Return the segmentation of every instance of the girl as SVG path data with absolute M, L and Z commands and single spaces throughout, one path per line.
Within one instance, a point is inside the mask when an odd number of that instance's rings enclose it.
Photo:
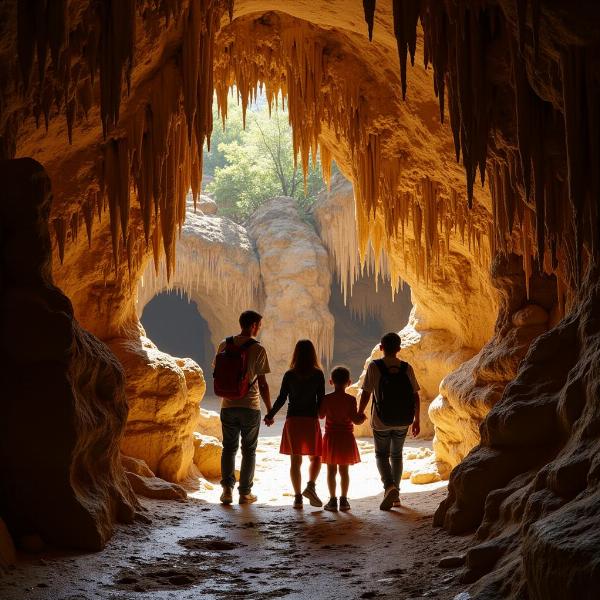
M 303 496 L 309 499 L 311 506 L 322 507 L 322 502 L 316 492 L 315 483 L 321 468 L 322 437 L 318 416 L 319 407 L 325 393 L 325 381 L 313 343 L 306 339 L 297 341 L 289 369 L 284 375 L 279 395 L 271 410 L 265 417 L 265 423 L 270 423 L 289 397 L 287 416 L 281 438 L 280 453 L 291 456 L 290 476 L 295 495 L 293 506 L 300 509 L 303 504 Z M 310 456 L 309 482 L 301 493 L 301 467 L 303 454 Z
M 339 469 L 341 488 L 341 492 L 339 508 L 343 511 L 350 510 L 350 505 L 347 498 L 349 483 L 349 466 L 361 461 L 353 431 L 353 423 L 359 424 L 364 420 L 357 412 L 356 399 L 344 391 L 351 384 L 350 373 L 346 367 L 335 367 L 331 373 L 330 383 L 334 385 L 335 391 L 324 397 L 319 412 L 319 416 L 326 419 L 323 442 L 322 461 L 327 464 L 327 479 L 330 496 L 330 501 L 324 506 L 325 510 L 338 511 L 338 503 L 336 495 L 336 475 Z

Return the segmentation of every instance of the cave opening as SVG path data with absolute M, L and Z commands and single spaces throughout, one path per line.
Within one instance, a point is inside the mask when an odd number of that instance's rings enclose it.
M 211 372 L 211 364 L 214 352 L 210 331 L 207 322 L 202 316 L 195 302 L 186 299 L 176 292 L 162 292 L 149 301 L 143 310 L 140 320 L 148 336 L 163 351 L 173 356 L 188 357 L 197 362 L 208 377 Z
M 299 582 L 315 598 L 332 583 L 303 558 L 351 547 L 357 563 L 367 565 L 368 578 L 336 577 L 335 595 L 376 597 L 367 579 L 392 585 L 393 595 L 530 600 L 594 598 L 599 584 L 598 412 L 600 125 L 600 12 L 594 3 L 493 0 L 343 0 L 272 3 L 261 0 L 149 0 L 45 2 L 8 0 L 0 6 L 0 181 L 3 408 L 0 423 L 0 571 L 15 562 L 14 543 L 25 553 L 47 545 L 88 550 L 110 549 L 98 562 L 82 557 L 34 569 L 56 578 L 47 592 L 22 571 L 0 581 L 1 596 L 68 597 L 77 586 L 84 596 L 159 590 L 183 596 L 207 574 L 197 572 L 197 552 L 255 547 L 264 565 L 292 554 L 302 569 L 287 564 L 250 593 L 287 596 Z M 230 512 L 207 504 L 218 463 L 219 417 L 198 408 L 209 384 L 195 361 L 163 352 L 144 333 L 139 311 L 158 294 L 176 289 L 193 300 L 213 343 L 236 328 L 239 311 L 252 305 L 267 315 L 263 341 L 271 350 L 276 382 L 297 336 L 314 338 L 322 358 L 334 357 L 338 303 L 361 281 L 363 266 L 411 295 L 411 315 L 402 331 L 405 357 L 417 367 L 435 456 L 425 472 L 416 468 L 409 478 L 449 480 L 448 489 L 413 495 L 390 519 L 372 510 L 375 497 L 360 497 L 349 518 L 304 512 L 295 516 L 267 506 L 286 500 L 279 471 L 263 506 Z M 204 143 L 216 134 L 211 103 L 215 95 L 225 120 L 232 86 L 239 91 L 243 115 L 263 88 L 268 103 L 285 97 L 297 163 L 288 196 L 259 201 L 252 186 L 227 187 L 243 170 L 213 172 L 204 189 L 224 198 L 221 215 L 200 194 Z M 236 593 L 262 571 L 231 553 L 210 574 L 226 593 Z M 310 207 L 294 194 L 312 174 L 317 156 L 330 190 Z M 250 137 L 226 149 L 250 172 Z M 185 573 L 158 569 L 166 561 L 186 565 Z M 372 448 L 364 447 L 365 464 L 373 463 Z M 142 553 L 115 551 L 130 547 L 128 537 Z M 186 499 L 190 504 L 161 503 L 161 499 Z M 438 550 L 452 554 L 438 564 Z M 104 567 L 106 555 L 118 573 Z

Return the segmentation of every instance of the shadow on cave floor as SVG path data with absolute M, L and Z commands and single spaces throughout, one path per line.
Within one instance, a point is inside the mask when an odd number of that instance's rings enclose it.
M 14 572 L 0 582 L 0 597 L 4 600 L 77 600 L 99 598 L 110 600 L 155 599 L 216 599 L 245 598 L 332 599 L 337 598 L 450 599 L 465 588 L 457 582 L 457 571 L 447 571 L 436 566 L 441 557 L 458 553 L 465 549 L 470 538 L 451 537 L 445 532 L 431 528 L 431 516 L 446 490 L 440 489 L 405 496 L 403 508 L 386 513 L 378 509 L 379 496 L 352 500 L 352 512 L 332 513 L 306 506 L 302 511 L 286 506 L 240 506 L 224 507 L 194 498 L 185 503 L 142 500 L 153 523 L 120 526 L 107 548 L 100 553 L 57 557 L 25 557 Z
M 292 509 L 287 458 L 278 454 L 279 434 L 272 435 L 260 437 L 255 486 L 259 501 L 256 505 L 223 507 L 218 502 L 219 486 L 193 494 L 186 503 L 141 499 L 152 524 L 119 525 L 115 535 L 104 552 L 82 555 L 25 555 L 16 570 L 0 582 L 1 600 L 78 600 L 98 598 L 110 600 L 155 599 L 214 599 L 247 598 L 332 599 L 337 598 L 450 599 L 465 588 L 458 583 L 458 572 L 437 567 L 440 558 L 465 551 L 471 537 L 454 537 L 432 527 L 432 514 L 445 495 L 445 482 L 418 486 L 403 481 L 403 508 L 383 513 L 378 507 L 381 496 L 371 440 L 359 439 L 362 462 L 351 469 L 350 501 L 353 509 L 348 513 L 331 513 L 305 505 L 301 511 Z M 325 470 L 318 481 L 318 492 L 326 498 Z M 422 440 L 409 440 L 407 451 L 423 445 Z

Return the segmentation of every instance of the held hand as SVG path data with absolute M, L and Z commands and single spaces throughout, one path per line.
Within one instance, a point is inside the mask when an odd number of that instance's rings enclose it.
M 274 419 L 266 416 L 264 418 L 264 422 L 267 427 L 269 427 L 274 424 Z
M 367 418 L 365 414 L 363 413 L 358 413 L 357 418 L 357 423 L 358 425 L 363 424 L 366 420 Z
M 412 433 L 413 437 L 417 437 L 419 435 L 420 431 L 420 424 L 418 420 L 415 420 L 412 425 Z

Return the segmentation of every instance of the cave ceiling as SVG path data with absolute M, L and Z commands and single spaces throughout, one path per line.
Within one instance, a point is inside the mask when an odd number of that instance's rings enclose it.
M 377 250 L 388 250 L 410 227 L 418 269 L 426 276 L 449 248 L 448 238 L 467 228 L 468 243 L 491 259 L 497 252 L 521 254 L 527 276 L 535 269 L 556 273 L 561 298 L 576 289 L 585 265 L 596 251 L 600 148 L 599 87 L 597 77 L 594 27 L 580 28 L 581 21 L 594 14 L 594 3 L 584 1 L 577 12 L 535 1 L 488 0 L 483 2 L 321 1 L 276 2 L 236 1 L 88 2 L 77 0 L 49 3 L 33 0 L 2 4 L 1 147 L 4 156 L 32 156 L 44 165 L 52 180 L 54 196 L 52 219 L 59 261 L 80 256 L 84 229 L 93 252 L 94 234 L 98 236 L 96 252 L 116 258 L 102 261 L 102 279 L 140 272 L 148 254 L 165 255 L 169 272 L 175 266 L 175 240 L 185 216 L 186 190 L 200 190 L 201 150 L 213 127 L 211 106 L 214 90 L 221 105 L 230 86 L 236 85 L 245 104 L 263 82 L 271 99 L 281 90 L 289 104 L 295 144 L 304 167 L 319 146 L 325 169 L 333 158 L 354 183 L 360 246 L 364 254 L 369 238 Z

